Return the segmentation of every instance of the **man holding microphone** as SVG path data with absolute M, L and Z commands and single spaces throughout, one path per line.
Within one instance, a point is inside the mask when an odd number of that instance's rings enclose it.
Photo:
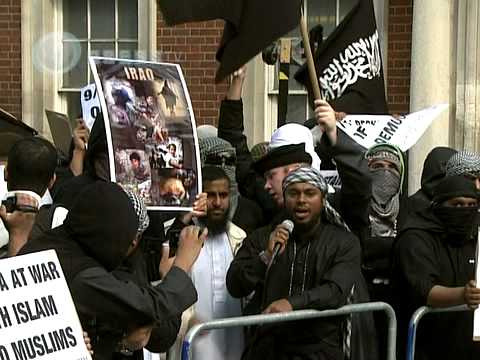
M 339 307 L 345 304 L 354 283 L 360 272 L 360 246 L 358 240 L 348 230 L 340 216 L 326 200 L 327 184 L 318 170 L 308 167 L 301 167 L 290 172 L 285 178 L 282 185 L 286 215 L 294 224 L 293 231 L 289 232 L 289 222 L 285 221 L 275 227 L 269 226 L 260 229 L 246 238 L 230 267 L 227 276 L 227 287 L 233 297 L 246 297 L 254 291 L 258 294 L 262 293 L 261 310 L 265 313 L 277 313 L 305 309 L 316 309 L 320 310 Z M 299 359 L 343 359 L 341 328 L 342 318 L 329 318 L 283 323 L 259 328 L 246 351 L 247 359 L 288 359 L 294 356 Z M 274 257 L 275 249 L 279 247 L 278 256 Z

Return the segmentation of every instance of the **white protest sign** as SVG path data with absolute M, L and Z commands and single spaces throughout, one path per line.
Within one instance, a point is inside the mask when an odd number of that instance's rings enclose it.
M 342 121 L 337 123 L 337 126 L 359 144 L 367 149 L 377 144 L 386 143 L 397 145 L 402 151 L 406 151 L 417 142 L 427 129 L 435 118 L 448 107 L 448 104 L 440 104 L 405 116 L 395 117 L 388 115 L 347 115 Z
M 68 287 L 55 251 L 49 250 L 41 252 L 0 260 L 0 360 L 25 360 L 30 359 L 53 360 L 62 359 L 85 360 L 92 359 L 84 342 L 81 326 Z
M 4 179 L 4 171 L 5 167 L 4 165 L 0 165 L 0 200 L 4 199 L 5 196 L 8 190 L 7 189 L 7 184 Z M 0 220 L 0 248 L 8 244 L 9 239 L 9 235 L 3 223 L 4 222 Z
M 96 118 L 101 111 L 100 103 L 98 98 L 97 93 L 96 85 L 94 83 L 86 86 L 81 89 L 81 95 L 82 117 L 90 131 Z
M 473 341 L 480 341 L 480 308 L 476 308 L 474 312 L 473 335 Z M 479 264 L 480 258 L 479 260 L 480 253 L 479 249 L 480 231 L 480 227 L 478 227 L 477 234 L 477 245 L 476 249 L 475 268 L 476 266 L 475 273 L 475 279 L 477 283 L 477 287 L 479 286 L 480 278 L 480 262 Z
M 161 360 L 161 358 L 160 354 L 156 353 L 152 353 L 145 349 L 143 349 L 143 359 L 146 360 Z

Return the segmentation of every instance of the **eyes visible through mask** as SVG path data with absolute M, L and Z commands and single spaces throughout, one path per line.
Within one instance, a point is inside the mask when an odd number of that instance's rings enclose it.
M 444 205 L 448 207 L 478 207 L 478 200 L 473 198 L 463 197 L 456 197 L 445 201 Z
M 215 154 L 210 154 L 206 156 L 205 160 L 205 164 L 211 165 L 222 166 L 235 166 L 236 164 L 236 157 L 234 154 L 226 153 L 219 153 Z
M 373 160 L 369 165 L 370 170 L 385 169 L 390 170 L 394 170 L 398 172 L 398 170 L 397 166 L 393 163 L 387 160 Z

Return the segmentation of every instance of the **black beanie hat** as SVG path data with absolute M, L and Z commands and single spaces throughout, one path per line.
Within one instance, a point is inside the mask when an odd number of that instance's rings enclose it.
M 466 197 L 478 199 L 479 193 L 473 181 L 462 176 L 447 176 L 439 182 L 437 186 L 433 189 L 433 202 L 439 204 L 440 204 L 447 200 L 457 197 Z

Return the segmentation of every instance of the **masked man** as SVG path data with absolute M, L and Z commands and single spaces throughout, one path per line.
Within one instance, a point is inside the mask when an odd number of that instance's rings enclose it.
M 395 247 L 393 273 L 394 286 L 399 318 L 399 352 L 405 348 L 406 332 L 409 320 L 415 310 L 421 306 L 444 307 L 466 304 L 474 309 L 480 302 L 480 291 L 473 280 L 475 276 L 475 256 L 477 241 L 478 193 L 472 181 L 462 176 L 447 176 L 435 187 L 432 206 L 416 217 L 411 217 L 402 231 Z M 480 345 L 472 341 L 473 327 L 473 312 L 455 312 L 446 314 L 433 314 L 421 322 L 417 340 L 416 359 L 477 359 L 480 355 Z M 405 358 L 400 353 L 398 358 Z
M 387 144 L 380 144 L 374 146 L 367 151 L 366 156 L 372 182 L 372 197 L 370 204 L 369 219 L 370 223 L 369 232 L 364 238 L 362 267 L 365 278 L 369 284 L 369 288 L 372 299 L 383 301 L 388 300 L 391 251 L 398 228 L 399 217 L 401 206 L 401 190 L 404 174 L 404 166 L 403 155 L 399 149 L 393 145 Z

